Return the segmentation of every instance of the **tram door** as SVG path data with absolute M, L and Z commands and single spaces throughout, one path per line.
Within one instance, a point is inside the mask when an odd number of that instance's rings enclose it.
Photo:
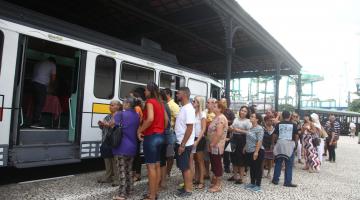
M 16 75 L 14 94 L 14 107 L 17 108 L 13 114 L 13 125 L 11 142 L 13 143 L 11 161 L 12 165 L 20 168 L 27 167 L 39 166 L 79 162 L 79 142 L 78 119 L 82 117 L 78 109 L 81 102 L 79 90 L 81 62 L 81 58 L 84 53 L 81 50 L 46 40 L 28 36 L 20 35 L 19 40 Z

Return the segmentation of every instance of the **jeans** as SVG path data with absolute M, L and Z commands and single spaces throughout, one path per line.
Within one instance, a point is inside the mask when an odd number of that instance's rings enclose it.
M 337 146 L 333 145 L 329 145 L 328 147 L 329 155 L 329 161 L 335 161 L 336 156 L 335 153 L 335 147 Z
M 277 183 L 279 182 L 279 178 L 281 174 L 282 163 L 285 162 L 285 178 L 284 185 L 288 185 L 292 184 L 292 174 L 294 157 L 295 157 L 294 153 L 293 152 L 289 159 L 286 159 L 282 157 L 280 158 L 275 159 L 275 163 L 273 179 L 272 181 L 275 183 Z
M 253 160 L 253 156 L 254 152 L 248 153 L 246 153 L 247 161 L 248 165 L 250 168 L 250 170 L 251 184 L 259 186 L 261 186 L 262 174 L 262 164 L 264 157 L 264 150 L 262 149 L 260 149 L 258 153 L 258 158 L 255 160 Z

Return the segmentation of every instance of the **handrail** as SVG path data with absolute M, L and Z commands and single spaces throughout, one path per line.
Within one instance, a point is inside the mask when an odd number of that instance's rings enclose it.
M 71 99 L 70 97 L 68 102 L 69 106 L 70 118 L 70 124 L 72 129 L 74 129 L 72 115 L 71 103 Z

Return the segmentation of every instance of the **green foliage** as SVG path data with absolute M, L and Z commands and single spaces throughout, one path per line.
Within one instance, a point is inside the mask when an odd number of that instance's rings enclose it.
M 295 111 L 295 107 L 293 105 L 287 104 L 280 104 L 279 107 L 279 111 L 281 112 L 287 110 L 285 111 L 294 112 Z
M 348 110 L 356 112 L 360 112 L 360 99 L 356 99 L 352 101 L 349 105 Z

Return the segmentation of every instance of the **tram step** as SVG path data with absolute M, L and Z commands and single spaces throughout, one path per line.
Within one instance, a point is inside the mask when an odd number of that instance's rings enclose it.
M 74 144 L 68 143 L 62 143 L 58 144 L 42 144 L 26 145 L 16 146 L 11 149 L 10 154 L 11 154 L 10 159 L 10 164 L 18 168 L 34 167 L 41 166 L 63 164 L 72 163 L 76 162 L 80 162 L 79 153 L 79 146 Z
M 68 142 L 68 130 L 46 130 L 26 129 L 22 129 L 24 130 L 20 130 L 20 135 L 19 140 L 20 144 L 24 145 L 35 144 L 51 144 L 64 143 Z

